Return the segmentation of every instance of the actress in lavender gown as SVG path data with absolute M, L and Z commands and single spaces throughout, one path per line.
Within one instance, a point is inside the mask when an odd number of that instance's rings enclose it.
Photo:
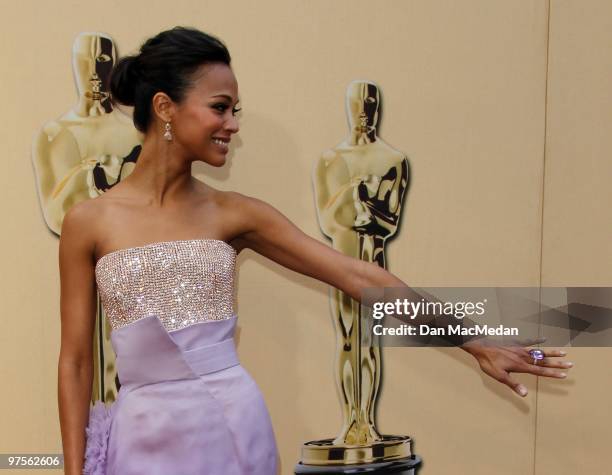
M 62 346 L 59 363 L 59 395 L 60 417 L 66 474 L 127 475 L 278 475 L 278 452 L 270 416 L 258 385 L 238 361 L 234 336 L 236 325 L 234 278 L 236 255 L 246 245 L 235 247 L 247 219 L 231 220 L 238 207 L 228 202 L 232 194 L 216 190 L 191 176 L 191 163 L 200 160 L 219 167 L 225 163 L 231 135 L 237 132 L 237 83 L 231 69 L 229 52 L 219 39 L 193 28 L 175 27 L 145 41 L 137 55 L 121 58 L 112 70 L 110 88 L 115 102 L 134 106 L 133 118 L 136 128 L 146 136 L 133 173 L 98 198 L 75 204 L 64 217 L 60 242 L 60 274 L 62 285 Z M 83 418 L 91 393 L 91 351 L 96 287 L 112 330 L 111 339 L 120 386 L 116 401 L 108 405 L 98 400 Z

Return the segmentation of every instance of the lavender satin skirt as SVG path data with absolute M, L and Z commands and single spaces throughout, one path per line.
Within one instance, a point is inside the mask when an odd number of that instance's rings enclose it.
M 84 474 L 100 475 L 276 475 L 278 453 L 269 413 L 256 383 L 239 363 L 233 338 L 237 316 L 227 319 L 199 323 L 168 333 L 156 317 L 147 317 L 112 332 L 111 341 L 116 354 L 117 371 L 122 385 L 116 401 L 109 407 L 98 401 L 90 411 Z

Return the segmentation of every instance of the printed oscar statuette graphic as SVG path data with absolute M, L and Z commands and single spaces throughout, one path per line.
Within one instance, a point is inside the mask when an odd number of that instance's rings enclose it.
M 109 91 L 109 77 L 117 56 L 113 40 L 107 34 L 95 32 L 83 32 L 78 35 L 73 43 L 72 56 L 73 70 L 78 92 L 78 102 L 58 119 L 47 122 L 33 139 L 32 158 L 39 200 L 45 221 L 52 232 L 59 235 L 64 216 L 71 207 L 81 201 L 101 195 L 130 173 L 140 152 L 142 139 L 129 117 L 113 107 Z M 103 309 L 98 300 L 94 339 L 94 381 L 92 391 L 92 402 L 98 399 L 109 402 L 114 401 L 119 387 L 115 366 L 115 356 L 110 343 L 110 328 L 103 315 Z
M 387 239 L 396 233 L 408 182 L 408 161 L 405 155 L 388 145 L 377 136 L 381 104 L 380 87 L 369 81 L 355 80 L 348 85 L 346 96 L 346 108 L 350 130 L 347 138 L 335 148 L 325 151 L 316 164 L 313 175 L 319 224 L 324 234 L 330 238 L 335 249 L 348 255 L 386 268 L 385 245 Z M 295 474 L 317 473 L 334 474 L 348 473 L 358 465 L 369 473 L 389 473 L 411 475 L 422 460 L 411 453 L 411 437 L 398 435 L 383 435 L 377 430 L 375 420 L 375 404 L 379 393 L 382 367 L 380 346 L 375 344 L 371 334 L 362 327 L 360 304 L 337 289 L 332 289 L 331 301 L 332 315 L 336 336 L 335 378 L 342 408 L 343 425 L 336 437 L 308 442 L 302 446 L 301 462 L 295 467 Z

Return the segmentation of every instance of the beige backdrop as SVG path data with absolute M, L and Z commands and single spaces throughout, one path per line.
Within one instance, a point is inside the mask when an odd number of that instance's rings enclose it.
M 389 269 L 410 284 L 425 286 L 611 285 L 611 149 L 612 4 L 604 0 L 474 0 L 354 1 L 136 1 L 76 6 L 75 2 L 3 1 L 0 90 L 3 115 L 0 140 L 4 148 L 1 209 L 5 222 L 0 250 L 3 328 L 1 335 L 0 452 L 61 452 L 56 389 L 59 328 L 58 238 L 46 229 L 39 206 L 29 152 L 33 135 L 43 123 L 62 114 L 76 99 L 71 67 L 71 42 L 80 31 L 104 31 L 114 38 L 122 55 L 132 52 L 145 38 L 177 24 L 192 25 L 220 36 L 231 50 L 244 108 L 239 143 L 228 166 L 220 170 L 201 164 L 195 167 L 198 177 L 220 188 L 237 190 L 272 203 L 309 234 L 323 240 L 317 225 L 310 171 L 319 152 L 338 143 L 347 132 L 344 105 L 345 86 L 353 79 L 376 80 L 383 92 L 382 138 L 410 157 L 412 176 L 399 235 L 388 247 Z M 523 400 L 479 372 L 470 356 L 456 349 L 388 349 L 384 355 L 384 387 L 377 415 L 382 432 L 412 434 L 416 451 L 426 461 L 421 474 L 549 474 L 606 473 L 610 465 L 603 459 L 612 440 L 611 407 L 607 394 L 612 388 L 612 352 L 607 349 L 572 349 L 569 357 L 577 364 L 566 381 L 546 381 L 519 374 L 531 393 Z M 270 409 L 282 457 L 281 474 L 291 474 L 302 441 L 335 435 L 340 425 L 340 411 L 332 378 L 333 338 L 326 285 L 287 270 L 251 252 L 243 252 L 238 262 L 239 353 L 243 364 L 258 381 Z

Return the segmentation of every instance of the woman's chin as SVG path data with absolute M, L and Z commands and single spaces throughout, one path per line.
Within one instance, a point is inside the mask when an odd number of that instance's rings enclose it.
M 226 164 L 227 160 L 226 155 L 222 155 L 217 154 L 216 153 L 214 157 L 209 157 L 201 158 L 200 157 L 198 161 L 200 161 L 209 165 L 213 167 L 221 167 Z

